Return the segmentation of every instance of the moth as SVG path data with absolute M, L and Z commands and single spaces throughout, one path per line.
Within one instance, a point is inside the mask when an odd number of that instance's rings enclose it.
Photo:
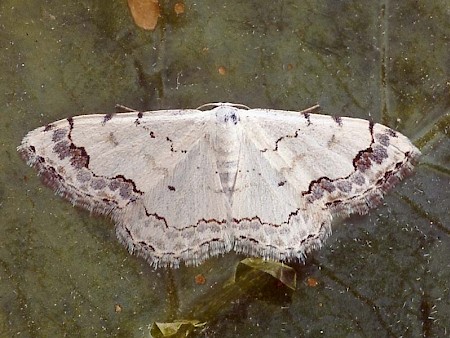
M 93 212 L 108 215 L 115 221 L 117 237 L 131 252 L 143 257 L 154 267 L 177 267 L 183 262 L 188 265 L 198 265 L 209 257 L 232 251 L 274 260 L 302 260 L 311 251 L 320 247 L 331 232 L 332 218 L 358 213 L 363 214 L 379 204 L 384 194 L 411 172 L 421 153 L 408 138 L 386 126 L 361 119 L 314 114 L 316 106 L 300 112 L 268 109 L 250 109 L 242 105 L 227 103 L 206 104 L 207 110 L 182 109 L 81 116 L 64 119 L 33 130 L 25 136 L 18 150 L 27 163 L 35 168 L 45 183 L 73 204 Z

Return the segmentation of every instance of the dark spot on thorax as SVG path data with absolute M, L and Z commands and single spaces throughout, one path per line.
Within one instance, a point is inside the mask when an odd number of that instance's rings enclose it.
M 224 118 L 224 122 L 227 123 L 230 121 L 235 125 L 239 122 L 239 118 L 236 114 L 236 113 L 232 112 L 234 113 L 228 114 L 226 114 Z

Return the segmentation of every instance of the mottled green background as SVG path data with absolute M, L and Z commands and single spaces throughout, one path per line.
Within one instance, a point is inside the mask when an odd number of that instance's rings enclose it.
M 186 13 L 177 17 L 173 10 L 174 1 L 162 1 L 161 17 L 155 32 L 145 32 L 134 25 L 125 1 L 65 1 L 3 0 L 0 4 L 0 337 L 120 336 L 125 337 L 148 337 L 151 322 L 190 317 L 208 321 L 200 337 L 371 337 L 375 336 L 442 337 L 450 332 L 450 144 L 449 138 L 450 76 L 450 5 L 448 1 L 258 1 L 186 1 Z M 191 108 L 213 101 L 230 101 L 256 107 L 299 110 L 320 102 L 323 113 L 374 119 L 406 134 L 424 153 L 415 175 L 385 198 L 385 205 L 362 217 L 354 217 L 337 224 L 325 247 L 312 256 L 305 267 L 296 264 L 299 282 L 290 302 L 284 304 L 222 291 L 242 256 L 231 254 L 209 260 L 200 267 L 153 271 L 142 259 L 130 256 L 115 238 L 113 223 L 102 217 L 93 217 L 54 195 L 21 160 L 15 150 L 28 130 L 68 116 L 91 113 L 114 112 L 116 102 L 136 109 Z M 206 285 L 197 285 L 193 277 L 200 273 L 206 277 Z M 220 306 L 198 306 L 211 298 Z M 310 276 L 319 284 L 311 288 L 305 281 Z M 226 68 L 225 76 L 218 73 L 221 66 Z M 122 312 L 115 312 L 115 304 L 121 305 Z

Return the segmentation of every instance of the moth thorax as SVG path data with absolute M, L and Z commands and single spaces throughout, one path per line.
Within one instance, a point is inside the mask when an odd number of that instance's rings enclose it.
M 236 177 L 242 137 L 242 132 L 239 120 L 238 110 L 232 107 L 225 106 L 217 108 L 216 117 L 216 131 L 214 143 L 214 147 L 217 155 L 217 168 L 223 190 L 223 191 L 231 196 L 234 186 Z

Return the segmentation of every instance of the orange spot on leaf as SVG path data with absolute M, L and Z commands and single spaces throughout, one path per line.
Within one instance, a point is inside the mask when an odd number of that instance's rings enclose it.
M 206 280 L 206 279 L 203 274 L 199 274 L 194 277 L 195 281 L 195 282 L 197 285 L 201 285 L 205 284 Z
M 159 5 L 158 0 L 128 0 L 128 5 L 130 9 L 133 18 L 136 25 L 146 30 L 154 30 L 157 24 L 160 13 Z
M 174 6 L 174 10 L 177 15 L 183 14 L 185 11 L 185 7 L 184 3 L 176 3 Z
M 218 69 L 218 73 L 221 75 L 225 75 L 227 70 L 226 69 L 224 66 L 220 66 Z
M 319 283 L 316 279 L 312 277 L 308 277 L 306 280 L 307 285 L 311 287 L 316 287 Z

